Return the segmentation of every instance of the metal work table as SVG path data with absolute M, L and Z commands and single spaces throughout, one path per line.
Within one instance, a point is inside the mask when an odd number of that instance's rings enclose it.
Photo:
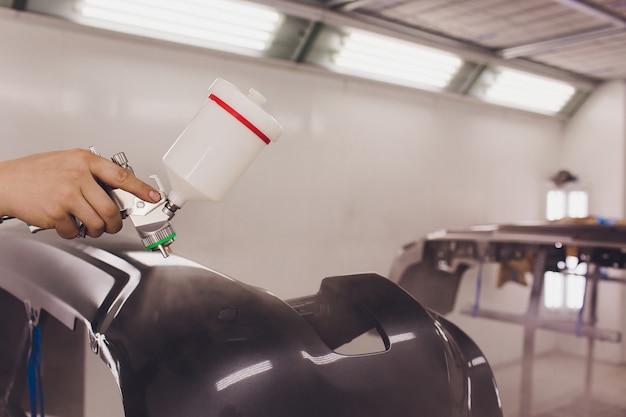
M 540 222 L 534 223 L 478 226 L 462 229 L 440 231 L 428 234 L 424 238 L 406 245 L 392 267 L 390 278 L 404 288 L 423 304 L 442 315 L 453 310 L 461 277 L 470 266 L 477 265 L 480 269 L 484 263 L 498 263 L 502 267 L 512 261 L 525 266 L 533 276 L 527 310 L 522 314 L 486 309 L 479 306 L 480 286 L 480 272 L 478 280 L 476 301 L 472 307 L 460 311 L 464 314 L 522 325 L 524 330 L 521 387 L 520 417 L 530 416 L 532 372 L 536 329 L 541 329 L 587 337 L 588 343 L 585 382 L 585 392 L 589 395 L 592 373 L 594 342 L 598 340 L 620 343 L 622 336 L 620 331 L 597 328 L 597 295 L 599 282 L 612 281 L 625 284 L 626 278 L 606 275 L 608 270 L 624 270 L 626 266 L 626 226 L 587 224 L 577 224 L 573 222 Z M 577 320 L 558 320 L 540 315 L 545 271 L 565 272 L 565 257 L 578 256 L 580 262 L 587 263 L 584 303 Z

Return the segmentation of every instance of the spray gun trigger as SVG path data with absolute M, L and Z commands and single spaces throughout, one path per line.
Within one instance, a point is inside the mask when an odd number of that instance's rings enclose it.
M 162 197 L 163 198 L 165 194 L 165 188 L 163 184 L 159 178 L 158 175 L 154 174 L 152 175 L 150 175 L 149 178 L 153 179 L 156 183 L 157 184 L 157 188 Z

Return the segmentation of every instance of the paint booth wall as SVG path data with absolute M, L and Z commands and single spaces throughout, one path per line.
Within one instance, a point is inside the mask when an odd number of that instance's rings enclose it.
M 222 203 L 189 202 L 174 220 L 179 237 L 173 248 L 176 253 L 196 259 L 236 278 L 266 287 L 285 298 L 315 291 L 322 276 L 364 271 L 387 273 L 400 246 L 435 229 L 479 223 L 535 219 L 543 215 L 542 181 L 554 173 L 564 126 L 557 120 L 349 78 L 343 78 L 287 65 L 247 60 L 209 52 L 80 29 L 57 21 L 3 11 L 0 42 L 3 64 L 0 68 L 1 131 L 4 159 L 42 150 L 94 146 L 105 156 L 124 150 L 138 175 L 146 180 L 154 172 L 166 180 L 160 159 L 204 101 L 209 84 L 219 76 L 246 90 L 253 86 L 269 99 L 266 106 L 285 127 L 281 140 L 265 149 Z M 129 237 L 135 233 L 127 226 Z
M 474 224 L 531 220 L 543 217 L 545 181 L 560 168 L 561 153 L 566 141 L 565 125 L 559 120 L 454 98 L 324 73 L 288 64 L 249 59 L 81 28 L 56 20 L 0 9 L 0 136 L 4 158 L 57 149 L 94 146 L 105 156 L 124 150 L 140 178 L 155 174 L 166 180 L 160 159 L 204 101 L 209 84 L 219 76 L 246 90 L 253 86 L 269 99 L 266 107 L 286 127 L 280 141 L 266 148 L 222 203 L 189 202 L 173 221 L 178 234 L 174 251 L 244 282 L 262 287 L 285 299 L 317 292 L 321 278 L 332 275 L 372 271 L 386 275 L 402 245 L 437 229 Z M 461 323 L 495 365 L 520 358 L 521 328 L 466 317 Z M 483 302 L 522 309 L 527 290 L 521 286 L 499 291 L 488 287 Z M 460 289 L 459 302 L 472 301 L 475 278 L 471 272 Z M 539 350 L 555 346 L 552 333 L 539 338 Z M 134 232 L 128 223 L 120 238 L 136 239 Z
M 561 152 L 563 166 L 580 176 L 581 184 L 590 194 L 589 213 L 611 219 L 626 219 L 625 193 L 626 187 L 625 163 L 626 159 L 626 84 L 622 81 L 614 81 L 599 87 L 566 127 L 564 145 Z M 626 286 L 618 283 L 601 281 L 599 285 L 597 328 L 616 330 L 626 334 L 626 312 L 622 300 L 626 299 Z M 626 344 L 601 342 L 595 344 L 595 357 L 614 362 L 623 362 L 626 357 Z M 558 347 L 567 353 L 587 354 L 587 339 L 564 335 L 558 339 Z

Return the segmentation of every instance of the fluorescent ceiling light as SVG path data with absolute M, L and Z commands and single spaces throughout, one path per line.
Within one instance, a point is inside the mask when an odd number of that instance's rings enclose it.
M 251 3 L 234 0 L 79 0 L 76 5 L 80 15 L 79 20 L 83 23 L 140 35 L 203 46 L 219 47 L 219 45 L 262 51 L 268 47 L 283 15 L 271 9 Z
M 491 102 L 504 105 L 550 114 L 558 113 L 568 102 L 572 97 L 576 90 L 573 86 L 567 83 L 514 70 L 499 68 L 493 82 L 486 89 L 484 99 Z
M 440 89 L 446 87 L 462 65 L 462 59 L 452 54 L 401 40 L 365 32 L 353 31 L 346 36 L 343 41 L 343 47 L 334 58 L 335 65 L 341 70 L 366 77 L 373 77 L 385 81 L 421 87 L 427 87 Z

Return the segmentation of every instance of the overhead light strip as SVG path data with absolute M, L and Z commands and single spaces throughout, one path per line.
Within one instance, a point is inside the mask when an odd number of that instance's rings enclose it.
M 462 60 L 453 54 L 418 45 L 405 41 L 360 31 L 352 31 L 344 38 L 343 47 L 334 57 L 334 63 L 337 68 L 362 76 L 370 74 L 384 81 L 412 85 L 418 87 L 427 87 L 441 89 L 446 87 L 462 65 Z
M 208 48 L 225 50 L 236 53 L 263 52 L 268 48 L 285 16 L 270 7 L 240 0 L 74 0 L 78 11 L 76 20 L 82 23 L 103 28 Z M 334 71 L 420 89 L 443 90 L 448 87 L 463 65 L 463 60 L 455 54 L 408 41 L 361 30 L 345 28 L 347 34 L 343 37 L 341 48 L 332 55 L 330 69 Z M 501 67 L 483 74 L 482 80 L 473 90 L 472 95 L 491 103 L 548 114 L 558 114 L 569 102 L 576 93 L 576 88 L 571 84 L 507 68 Z
M 260 51 L 267 48 L 281 20 L 280 13 L 255 4 L 233 0 L 214 0 L 208 1 L 178 0 L 82 0 L 77 3 L 81 19 L 85 23 L 168 40 L 179 41 L 183 39 L 192 40 L 196 43 L 222 44 Z
M 495 103 L 550 114 L 556 114 L 566 105 L 577 90 L 571 85 L 564 82 L 504 68 L 500 68 L 494 80 L 487 88 L 484 95 L 485 100 Z

